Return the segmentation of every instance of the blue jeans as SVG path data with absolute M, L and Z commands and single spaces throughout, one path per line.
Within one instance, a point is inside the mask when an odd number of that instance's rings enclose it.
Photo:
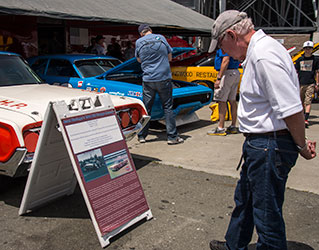
M 235 192 L 235 200 L 236 206 L 233 211 L 230 223 L 225 237 L 227 245 L 230 250 L 247 250 L 247 247 L 252 237 L 254 225 L 258 235 L 257 250 L 268 249 L 266 250 L 274 249 L 287 250 L 285 226 L 282 214 L 282 208 L 284 200 L 285 187 L 289 172 L 295 164 L 298 157 L 297 149 L 291 135 L 271 136 L 263 136 L 259 135 L 246 137 L 243 147 L 243 154 L 244 162 Z
M 171 79 L 163 81 L 155 82 L 143 82 L 143 102 L 149 115 L 151 115 L 152 108 L 155 98 L 157 92 L 161 100 L 165 116 L 167 136 L 168 140 L 174 139 L 178 136 L 176 127 L 175 116 L 173 110 L 173 100 L 172 96 L 173 88 L 172 84 Z M 138 137 L 143 137 L 144 139 L 148 135 L 149 123 L 139 132 Z

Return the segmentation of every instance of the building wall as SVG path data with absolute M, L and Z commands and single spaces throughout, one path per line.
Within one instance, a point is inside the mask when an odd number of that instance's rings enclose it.
M 298 51 L 301 50 L 304 42 L 310 40 L 310 34 L 270 34 L 272 37 L 278 40 L 282 43 L 284 47 L 288 49 L 292 47 L 296 47 L 296 48 L 292 54 L 293 54 Z

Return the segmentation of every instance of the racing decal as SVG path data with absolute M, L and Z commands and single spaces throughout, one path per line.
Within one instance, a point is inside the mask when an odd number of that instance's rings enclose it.
M 14 108 L 19 109 L 23 107 L 25 107 L 28 105 L 24 103 L 20 103 L 15 101 L 4 99 L 5 100 L 0 100 L 0 106 L 4 106 Z
M 191 77 L 193 76 L 193 72 L 179 71 L 176 71 L 172 72 L 172 75 L 178 77 Z
M 113 95 L 124 96 L 124 93 L 118 92 L 109 92 L 109 94 Z
M 138 97 L 142 97 L 142 93 L 137 91 L 128 91 L 128 95 L 131 96 Z
M 209 72 L 196 72 L 196 77 L 205 78 L 211 78 L 216 77 L 217 73 L 216 71 L 215 73 Z
M 81 89 L 81 91 L 86 92 L 92 92 L 90 93 L 94 92 L 96 94 L 101 94 L 101 92 L 98 92 L 98 88 L 94 88 L 94 90 L 91 90 L 91 87 L 87 87 L 86 89 Z
M 100 90 L 101 93 L 105 93 L 106 92 L 106 88 L 105 87 L 101 87 Z
M 82 87 L 83 83 L 83 81 L 78 81 L 78 87 Z

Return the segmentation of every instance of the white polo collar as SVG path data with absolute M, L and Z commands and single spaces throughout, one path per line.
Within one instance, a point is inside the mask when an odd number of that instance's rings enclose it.
M 252 36 L 247 49 L 246 56 L 245 60 L 242 62 L 242 66 L 246 67 L 245 66 L 246 64 L 249 59 L 249 58 L 251 54 L 251 52 L 255 45 L 258 41 L 266 36 L 267 36 L 262 29 L 259 29 L 259 30 L 255 32 Z

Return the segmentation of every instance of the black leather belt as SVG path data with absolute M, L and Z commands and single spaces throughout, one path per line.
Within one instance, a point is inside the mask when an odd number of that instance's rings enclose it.
M 283 130 L 274 131 L 263 133 L 244 133 L 242 134 L 246 137 L 257 136 L 278 136 L 289 135 L 290 133 L 287 129 L 283 129 Z

